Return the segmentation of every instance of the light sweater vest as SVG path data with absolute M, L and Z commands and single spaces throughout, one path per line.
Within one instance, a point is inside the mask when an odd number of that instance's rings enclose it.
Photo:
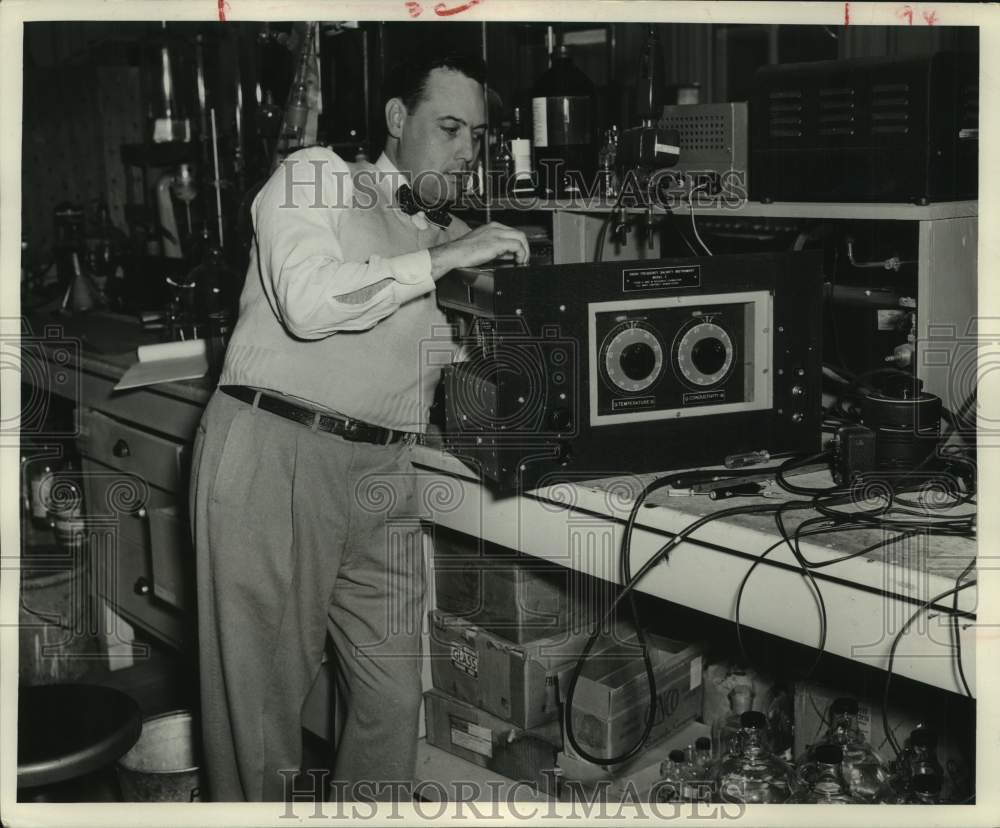
M 252 252 L 236 325 L 227 350 L 219 385 L 246 385 L 300 398 L 316 405 L 385 428 L 423 432 L 426 428 L 429 407 L 444 364 L 448 364 L 455 349 L 446 320 L 432 291 L 406 303 L 366 331 L 340 331 L 323 339 L 303 340 L 291 337 L 271 308 L 261 284 L 262 278 L 255 244 Z M 420 230 L 408 219 L 404 223 L 381 188 L 375 209 L 350 209 L 341 218 L 339 238 L 346 261 L 366 261 L 373 255 L 391 257 L 454 240 L 469 230 L 466 224 L 454 217 L 449 227 Z M 348 164 L 354 179 L 362 169 L 373 170 L 371 165 Z

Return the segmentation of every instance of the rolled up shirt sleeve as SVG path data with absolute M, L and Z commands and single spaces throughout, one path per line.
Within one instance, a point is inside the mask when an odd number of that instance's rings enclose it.
M 346 210 L 364 208 L 353 204 L 354 188 L 349 169 L 341 158 L 322 150 L 305 150 L 292 154 L 271 177 L 255 199 L 251 210 L 263 287 L 274 312 L 292 336 L 316 340 L 340 331 L 369 329 L 408 301 L 434 290 L 429 252 L 425 249 L 390 257 L 371 256 L 366 262 L 346 261 L 340 240 L 340 227 Z

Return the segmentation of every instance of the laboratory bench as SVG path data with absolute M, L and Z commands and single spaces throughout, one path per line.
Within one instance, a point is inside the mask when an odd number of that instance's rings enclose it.
M 43 386 L 28 393 L 49 394 L 75 407 L 85 495 L 92 538 L 103 537 L 102 550 L 116 549 L 116 584 L 106 592 L 126 621 L 181 649 L 189 639 L 195 597 L 190 592 L 194 560 L 185 516 L 191 441 L 215 382 L 210 377 L 119 392 L 111 389 L 135 359 L 135 346 L 156 340 L 131 318 L 101 313 L 71 318 L 36 313 L 29 318 L 40 365 L 23 373 L 23 380 Z M 568 481 L 512 496 L 498 497 L 466 464 L 429 441 L 412 449 L 420 484 L 421 521 L 538 557 L 616 583 L 622 530 L 635 498 L 653 476 L 624 473 L 595 480 Z M 889 539 L 879 528 L 801 539 L 801 551 L 811 561 L 846 558 L 811 572 L 821 590 L 827 615 L 825 651 L 879 669 L 887 668 L 890 646 L 901 625 L 928 599 L 955 586 L 955 579 L 976 555 L 975 540 L 922 534 L 851 558 L 846 556 Z M 671 551 L 668 562 L 655 566 L 638 586 L 639 591 L 733 622 L 738 585 L 758 555 L 781 539 L 772 515 L 740 515 L 709 523 Z M 821 634 L 817 601 L 788 546 L 780 544 L 762 561 L 745 588 L 740 623 L 806 646 L 816 646 Z M 925 623 L 913 624 L 898 645 L 892 672 L 952 693 L 962 693 L 952 645 L 951 599 L 930 606 Z M 631 542 L 633 573 L 658 549 L 687 524 L 719 508 L 752 501 L 742 498 L 716 502 L 705 496 L 675 496 L 660 489 L 641 508 Z M 957 611 L 965 674 L 974 689 L 976 588 L 959 591 Z M 830 485 L 827 472 L 814 472 L 795 480 L 806 486 Z

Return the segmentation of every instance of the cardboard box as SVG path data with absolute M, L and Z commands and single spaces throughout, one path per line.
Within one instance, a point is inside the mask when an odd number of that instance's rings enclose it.
M 434 561 L 436 608 L 518 643 L 549 637 L 567 628 L 572 618 L 582 615 L 595 615 L 595 607 L 608 606 L 612 585 L 549 562 L 440 527 L 434 527 Z
M 648 681 L 640 652 L 636 646 L 618 644 L 590 658 L 577 682 L 572 710 L 566 710 L 563 716 L 570 716 L 576 741 L 590 754 L 605 757 L 620 755 L 635 744 L 643 731 L 649 703 Z M 655 722 L 648 738 L 650 744 L 657 742 L 701 715 L 703 694 L 702 671 L 702 646 L 655 636 L 647 636 L 657 691 Z M 582 759 L 566 738 L 564 751 L 573 758 Z M 565 701 L 566 681 L 560 685 L 561 698 Z
M 543 790 L 548 783 L 545 773 L 556 767 L 556 758 L 561 740 L 559 724 L 554 722 L 547 726 L 528 730 L 514 726 L 472 705 L 433 689 L 425 692 L 426 738 L 428 743 L 507 778 L 534 784 Z
M 558 686 L 560 676 L 571 671 L 587 640 L 590 630 L 590 623 L 573 623 L 568 630 L 528 642 L 517 643 L 440 610 L 432 610 L 430 614 L 430 650 L 432 683 L 435 688 L 521 727 L 529 728 L 560 718 Z

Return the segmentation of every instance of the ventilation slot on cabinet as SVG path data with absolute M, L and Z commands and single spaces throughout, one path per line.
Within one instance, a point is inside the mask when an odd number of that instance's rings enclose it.
M 802 93 L 798 90 L 776 90 L 769 93 L 768 112 L 769 133 L 771 137 L 801 137 L 803 133 L 803 114 Z
M 856 114 L 855 89 L 848 87 L 836 87 L 819 89 L 818 114 L 818 134 L 823 135 L 854 135 Z
M 699 115 L 665 114 L 659 125 L 668 129 L 676 129 L 679 133 L 680 145 L 683 150 L 729 150 L 729 142 L 727 134 L 727 118 L 723 115 Z
M 873 84 L 871 91 L 872 95 L 870 117 L 872 134 L 905 134 L 909 132 L 910 86 L 904 83 Z
M 961 95 L 960 127 L 970 129 L 978 128 L 979 116 L 979 93 L 978 84 L 972 83 L 964 86 Z

